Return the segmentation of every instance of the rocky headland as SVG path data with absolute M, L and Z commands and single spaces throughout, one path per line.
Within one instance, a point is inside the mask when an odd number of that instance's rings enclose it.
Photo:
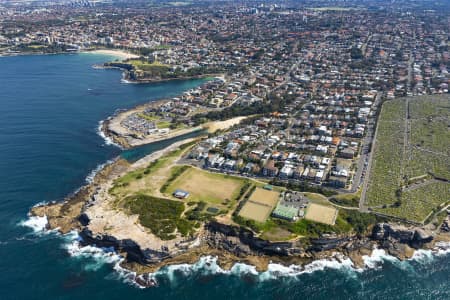
M 112 181 L 125 173 L 144 165 L 176 149 L 184 141 L 175 144 L 163 150 L 156 152 L 133 164 L 118 158 L 98 172 L 91 183 L 81 188 L 61 202 L 41 205 L 32 208 L 30 212 L 32 216 L 47 217 L 47 230 L 57 230 L 63 234 L 75 230 L 82 239 L 81 245 L 94 245 L 98 247 L 112 247 L 123 256 L 122 266 L 137 273 L 137 284 L 146 285 L 139 275 L 154 272 L 163 266 L 186 263 L 195 263 L 203 255 L 217 256 L 219 265 L 224 269 L 229 269 L 238 262 L 255 266 L 257 271 L 266 271 L 269 263 L 277 263 L 288 266 L 293 265 L 301 266 L 319 259 L 335 259 L 350 258 L 355 267 L 364 267 L 363 256 L 370 256 L 374 249 L 383 249 L 387 253 L 402 260 L 412 257 L 416 249 L 431 249 L 436 246 L 436 242 L 450 242 L 449 223 L 448 216 L 441 227 L 417 227 L 387 223 L 379 223 L 368 230 L 366 235 L 347 234 L 343 235 L 325 234 L 319 237 L 298 239 L 284 242 L 272 242 L 259 238 L 251 230 L 235 225 L 222 224 L 216 221 L 207 222 L 193 237 L 187 239 L 180 237 L 170 241 L 162 241 L 140 225 L 136 216 L 130 216 L 111 205 L 111 200 L 104 196 Z

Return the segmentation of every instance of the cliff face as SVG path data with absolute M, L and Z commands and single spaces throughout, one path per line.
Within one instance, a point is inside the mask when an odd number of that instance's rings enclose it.
M 226 225 L 216 222 L 211 222 L 207 225 L 208 233 L 206 240 L 211 247 L 227 250 L 237 256 L 253 255 L 302 256 L 310 256 L 312 252 L 317 252 L 330 250 L 347 247 L 349 243 L 355 240 L 356 236 L 340 236 L 330 235 L 319 238 L 310 239 L 307 244 L 305 241 L 271 242 L 254 236 L 253 232 L 241 227 Z
M 169 247 L 153 247 L 150 243 L 148 249 L 142 249 L 137 242 L 129 238 L 121 239 L 100 230 L 94 234 L 89 230 L 91 221 L 85 210 L 94 205 L 93 196 L 101 184 L 114 178 L 128 168 L 126 161 L 118 160 L 113 164 L 109 165 L 99 172 L 92 183 L 84 187 L 63 202 L 44 205 L 32 208 L 31 214 L 39 216 L 47 216 L 49 229 L 57 228 L 63 233 L 76 229 L 82 238 L 82 245 L 95 245 L 99 247 L 113 248 L 125 256 L 125 262 L 135 270 L 154 270 L 167 264 L 176 264 L 195 261 L 200 255 L 216 255 L 228 260 L 227 266 L 237 262 L 247 262 L 251 264 L 259 263 L 260 269 L 264 268 L 270 260 L 288 264 L 297 264 L 307 260 L 332 257 L 334 251 L 342 253 L 349 257 L 359 266 L 363 266 L 362 255 L 370 255 L 374 247 L 385 249 L 388 253 L 401 259 L 409 257 L 414 253 L 414 249 L 426 247 L 432 244 L 434 237 L 431 232 L 424 229 L 386 223 L 380 223 L 374 226 L 370 235 L 364 237 L 352 235 L 324 235 L 318 238 L 303 239 L 283 242 L 273 242 L 261 239 L 251 231 L 240 226 L 227 225 L 214 221 L 207 223 L 196 239 L 181 241 L 169 250 Z M 447 220 L 439 231 L 444 232 L 449 228 Z
M 206 241 L 211 247 L 225 250 L 230 252 L 239 257 L 247 255 L 275 255 L 288 256 L 298 254 L 304 252 L 302 245 L 296 242 L 271 242 L 255 237 L 253 232 L 241 227 L 226 225 L 213 221 L 206 225 L 207 230 Z
M 107 235 L 100 235 L 94 236 L 91 231 L 86 228 L 84 228 L 79 234 L 82 239 L 81 245 L 94 245 L 98 247 L 105 248 L 114 248 L 117 252 L 126 254 L 126 258 L 127 262 L 132 263 L 147 264 L 152 263 L 151 256 L 144 253 L 137 243 L 130 239 L 118 240 L 117 238 Z M 162 259 L 166 254 L 161 253 L 160 255 Z
M 400 225 L 394 225 L 386 223 L 380 223 L 373 227 L 372 235 L 372 239 L 379 241 L 388 242 L 395 242 L 399 243 L 406 244 L 416 249 L 423 247 L 423 245 L 432 241 L 433 237 L 432 233 L 420 228 L 413 228 Z

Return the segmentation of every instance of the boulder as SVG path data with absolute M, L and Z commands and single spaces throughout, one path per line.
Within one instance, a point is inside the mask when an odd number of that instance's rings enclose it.
M 433 239 L 433 235 L 430 233 L 420 228 L 419 228 L 417 229 L 416 229 L 413 240 L 416 242 L 423 243 L 427 243 L 432 241 Z
M 399 243 L 407 244 L 416 248 L 420 248 L 423 244 L 431 242 L 433 239 L 433 235 L 429 232 L 421 228 L 408 227 L 401 225 L 394 225 L 386 223 L 379 223 L 374 226 L 371 237 L 375 240 L 381 241 L 385 241 L 387 240 Z

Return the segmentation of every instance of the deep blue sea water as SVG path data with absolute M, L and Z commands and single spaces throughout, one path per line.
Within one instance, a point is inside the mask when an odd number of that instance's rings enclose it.
M 248 266 L 234 266 L 232 274 L 222 274 L 213 264 L 208 267 L 200 262 L 193 266 L 169 268 L 157 275 L 160 284 L 158 288 L 139 289 L 126 282 L 122 273 L 114 270 L 116 258 L 92 252 L 75 255 L 70 251 L 74 235 L 38 234 L 20 224 L 27 219 L 27 212 L 31 206 L 42 201 L 59 200 L 85 183 L 86 176 L 99 165 L 121 153 L 117 147 L 107 145 L 97 133 L 98 123 L 120 108 L 128 108 L 146 101 L 175 95 L 202 82 L 190 81 L 144 85 L 120 84 L 121 73 L 117 71 L 92 69 L 90 65 L 110 59 L 109 57 L 89 54 L 74 55 L 28 56 L 0 58 L 0 299 L 237 299 L 450 299 L 450 254 L 430 255 L 424 252 L 417 260 L 401 262 L 389 258 L 368 260 L 370 267 L 363 271 L 356 271 L 341 264 L 319 262 L 308 267 L 310 271 L 296 276 L 282 276 L 286 270 L 278 270 L 273 266 L 272 271 L 254 276 Z M 155 145 L 142 151 L 148 151 L 164 145 Z

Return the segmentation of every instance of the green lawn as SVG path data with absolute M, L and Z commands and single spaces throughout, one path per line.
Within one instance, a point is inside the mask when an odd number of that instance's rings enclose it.
M 186 236 L 193 232 L 194 230 L 195 223 L 182 217 L 182 214 L 185 209 L 185 204 L 179 201 L 175 201 L 171 200 L 158 198 L 146 195 L 136 195 L 125 198 L 122 205 L 131 212 L 130 213 L 139 215 L 139 222 L 145 227 L 149 229 L 155 235 L 164 240 L 169 240 L 174 238 L 176 233 Z
M 181 189 L 189 192 L 190 194 L 187 201 L 193 201 L 197 202 L 202 201 L 211 204 L 230 207 L 230 203 L 235 203 L 240 194 L 242 189 L 246 183 L 245 179 L 222 174 L 213 173 L 194 168 L 190 168 L 170 184 L 165 192 L 167 196 L 171 196 L 176 189 Z

